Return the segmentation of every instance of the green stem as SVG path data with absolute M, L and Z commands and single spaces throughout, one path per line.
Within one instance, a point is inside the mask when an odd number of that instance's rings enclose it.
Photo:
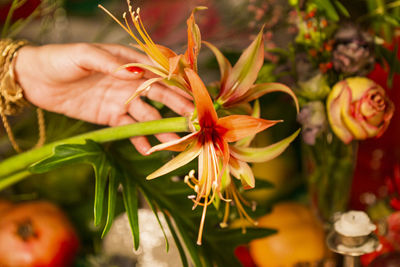
M 7 177 L 7 179 L 0 179 L 0 191 L 18 182 L 31 174 L 28 170 L 24 170 L 19 172 L 18 172 Z
M 138 123 L 111 128 L 107 128 L 87 133 L 50 143 L 40 148 L 28 151 L 9 158 L 0 163 L 0 184 L 3 179 L 11 175 L 15 175 L 17 180 L 18 180 L 19 175 L 24 175 L 20 172 L 32 164 L 50 155 L 55 147 L 62 144 L 83 144 L 88 139 L 101 143 L 124 139 L 136 136 L 150 135 L 168 132 L 188 132 L 188 123 L 186 118 L 182 117 L 176 117 L 174 118 L 169 118 L 158 120 Z

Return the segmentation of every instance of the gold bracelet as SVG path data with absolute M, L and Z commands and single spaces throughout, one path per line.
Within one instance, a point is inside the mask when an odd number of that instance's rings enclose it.
M 16 58 L 18 49 L 29 43 L 23 40 L 15 41 L 8 39 L 2 39 L 0 42 L 0 53 L 1 51 L 0 60 L 0 116 L 3 122 L 3 124 L 11 143 L 14 149 L 18 152 L 22 152 L 22 150 L 17 143 L 14 136 L 7 118 L 7 116 L 19 114 L 29 103 L 25 100 L 22 89 L 15 80 L 14 72 L 15 58 Z M 44 115 L 42 110 L 38 108 L 37 110 L 39 129 L 39 139 L 35 147 L 39 147 L 42 146 L 45 140 L 45 128 Z

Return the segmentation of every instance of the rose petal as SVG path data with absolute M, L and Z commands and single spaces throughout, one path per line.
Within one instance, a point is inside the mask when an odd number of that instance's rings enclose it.
M 348 103 L 344 97 L 343 90 L 347 85 L 345 81 L 336 84 L 333 88 L 327 99 L 327 113 L 329 122 L 334 133 L 345 143 L 349 143 L 353 138 L 351 133 L 342 121 L 341 114 L 341 109 L 342 105 L 347 105 Z

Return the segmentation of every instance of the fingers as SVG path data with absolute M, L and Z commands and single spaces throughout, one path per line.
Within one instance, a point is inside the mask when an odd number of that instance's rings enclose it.
M 106 50 L 102 49 L 95 45 L 81 43 L 75 45 L 75 55 L 72 59 L 78 66 L 86 70 L 91 71 L 95 71 L 105 73 L 120 79 L 137 79 L 142 77 L 144 72 L 131 72 L 125 69 L 119 69 L 120 67 L 128 62 L 122 58 L 116 56 Z
M 93 45 L 97 46 L 97 47 L 107 51 L 111 54 L 117 57 L 127 60 L 128 63 L 135 62 L 142 63 L 146 64 L 153 65 L 151 61 L 147 56 L 147 55 L 141 53 L 131 48 L 124 46 L 116 44 L 104 44 L 98 43 Z
M 147 155 L 145 154 L 151 147 L 151 146 L 146 137 L 142 136 L 138 136 L 136 137 L 130 138 L 131 143 L 132 143 L 138 152 L 143 155 Z M 125 125 L 134 123 L 137 122 L 128 115 L 123 115 L 120 117 L 112 123 L 114 125 L 109 125 L 113 127 Z
M 159 84 L 152 84 L 151 89 L 147 92 L 146 96 L 150 99 L 164 104 L 179 115 L 184 116 L 194 111 L 194 107 L 193 103 L 183 96 L 170 89 L 163 86 Z
M 159 112 L 153 107 L 139 99 L 135 99 L 130 102 L 129 108 L 128 106 L 128 111 L 131 116 L 138 121 L 146 121 L 157 120 L 162 118 Z M 155 135 L 158 140 L 162 142 L 167 142 L 178 139 L 179 137 L 177 134 L 173 133 L 161 133 L 163 134 L 159 134 Z
M 135 63 L 133 62 L 141 63 L 149 65 L 154 66 L 154 64 L 147 55 L 136 51 L 136 50 L 128 47 L 116 44 L 103 44 L 99 43 L 94 45 L 101 49 L 102 49 L 117 57 L 125 60 L 129 63 Z M 187 99 L 191 99 L 190 95 L 181 89 L 174 87 L 170 87 L 170 89 L 179 94 L 187 98 Z M 144 77 L 149 78 L 153 78 L 158 76 L 148 71 L 144 71 Z

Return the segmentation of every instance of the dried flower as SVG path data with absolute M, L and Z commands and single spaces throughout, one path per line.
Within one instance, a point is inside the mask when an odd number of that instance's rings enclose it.
M 353 24 L 346 24 L 341 27 L 334 36 L 335 42 L 334 49 L 332 55 L 333 66 L 335 70 L 349 76 L 353 75 L 364 76 L 373 69 L 375 58 L 374 60 L 372 37 L 367 33 L 361 30 L 360 28 Z
M 326 117 L 325 108 L 324 104 L 320 101 L 313 101 L 307 103 L 300 111 L 297 117 L 298 122 L 302 125 L 302 136 L 305 143 L 310 145 L 314 145 L 316 139 L 322 132 L 326 130 L 327 126 L 327 122 Z

